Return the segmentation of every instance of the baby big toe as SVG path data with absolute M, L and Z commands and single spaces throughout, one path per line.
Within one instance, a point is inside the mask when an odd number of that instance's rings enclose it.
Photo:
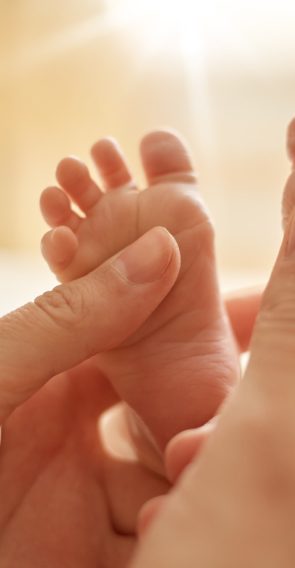
M 141 143 L 141 154 L 143 165 L 149 185 L 172 180 L 181 183 L 191 182 L 196 183 L 196 176 L 189 152 L 185 144 L 179 136 L 169 131 L 155 131 L 144 137 Z

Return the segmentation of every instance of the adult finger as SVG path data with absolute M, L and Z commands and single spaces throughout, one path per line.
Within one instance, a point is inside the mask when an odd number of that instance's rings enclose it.
M 155 228 L 90 274 L 76 281 L 59 286 L 52 291 L 44 294 L 33 302 L 6 316 L 0 320 L 0 424 L 13 411 L 15 407 L 24 401 L 53 376 L 72 367 L 97 353 L 117 346 L 139 327 L 167 294 L 176 280 L 180 263 L 179 250 L 173 237 L 164 228 Z

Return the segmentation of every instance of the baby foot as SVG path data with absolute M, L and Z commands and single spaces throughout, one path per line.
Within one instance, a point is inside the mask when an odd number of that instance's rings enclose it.
M 80 277 L 129 244 L 154 226 L 164 226 L 175 236 L 181 253 L 181 269 L 175 287 L 142 327 L 118 349 L 98 356 L 100 367 L 106 374 L 119 394 L 143 420 L 161 448 L 178 432 L 188 428 L 200 426 L 211 419 L 239 376 L 239 368 L 237 352 L 221 299 L 217 280 L 212 223 L 198 191 L 195 174 L 187 149 L 177 136 L 168 132 L 154 132 L 143 139 L 141 146 L 142 161 L 149 188 L 138 191 L 122 154 L 115 142 L 109 139 L 99 141 L 91 151 L 105 188 L 104 193 L 93 180 L 84 164 L 73 158 L 64 159 L 57 168 L 57 178 L 61 188 L 47 188 L 41 196 L 41 209 L 46 220 L 54 229 L 43 238 L 43 254 L 61 282 Z M 71 200 L 77 204 L 86 216 L 80 216 L 71 209 Z

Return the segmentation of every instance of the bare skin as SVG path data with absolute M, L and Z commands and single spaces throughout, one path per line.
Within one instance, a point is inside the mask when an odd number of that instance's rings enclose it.
M 294 446 L 295 431 L 294 410 L 294 374 L 295 368 L 294 351 L 295 307 L 294 281 L 295 269 L 295 217 L 293 212 L 263 300 L 253 337 L 250 362 L 244 378 L 233 397 L 228 402 L 199 460 L 193 459 L 169 496 L 151 504 L 142 524 L 143 530 L 149 525 L 137 553 L 136 560 L 130 565 L 134 568 L 148 568 L 155 565 L 164 568 L 192 568 L 199 566 L 206 568 L 236 567 L 271 568 L 293 568 L 295 561 L 294 532 L 295 509 L 294 454 L 290 449 Z M 180 457 L 180 439 L 174 448 L 174 460 Z
M 194 170 L 187 149 L 175 134 L 164 132 L 156 132 L 145 137 L 141 145 L 142 162 L 149 187 L 143 191 L 138 191 L 120 150 L 112 140 L 102 140 L 93 147 L 92 155 L 101 175 L 105 192 L 92 180 L 85 165 L 73 158 L 64 159 L 57 168 L 57 177 L 61 188 L 47 188 L 41 198 L 41 206 L 45 219 L 55 229 L 43 238 L 43 254 L 61 281 L 71 280 L 88 271 L 156 225 L 165 226 L 175 237 L 181 253 L 181 270 L 173 290 L 137 333 L 120 348 L 99 356 L 97 364 L 110 381 L 117 392 L 136 413 L 148 428 L 161 450 L 175 434 L 187 428 L 200 426 L 212 418 L 225 397 L 236 383 L 239 376 L 238 353 L 219 292 L 216 272 L 213 230 L 211 220 L 198 192 Z M 71 210 L 71 198 L 86 215 L 83 219 Z
M 116 401 L 115 395 L 92 364 L 88 363 L 53 380 L 14 414 L 6 424 L 1 451 L 0 491 L 1 495 L 0 535 L 0 555 L 2 568 L 31 568 L 35 566 L 71 568 L 114 567 L 122 568 L 128 565 L 136 540 L 134 529 L 139 508 L 150 498 L 167 491 L 167 483 L 146 470 L 136 462 L 124 464 L 109 458 L 97 436 L 97 421 L 100 413 Z M 124 528 L 120 525 L 123 516 Z
M 282 203 L 282 220 L 285 236 L 282 247 L 263 301 L 259 291 L 237 293 L 228 298 L 227 307 L 233 328 L 237 330 L 238 340 L 241 350 L 248 350 L 255 317 L 260 310 L 256 334 L 252 343 L 252 350 L 256 355 L 256 366 L 264 365 L 264 371 L 256 372 L 258 378 L 265 376 L 267 389 L 271 378 L 277 385 L 283 384 L 294 365 L 293 349 L 292 308 L 294 301 L 292 297 L 292 285 L 288 287 L 288 282 L 292 282 L 294 270 L 291 262 L 284 267 L 284 257 L 290 256 L 290 242 L 293 242 L 293 250 L 292 254 L 294 263 L 294 229 L 292 234 L 292 226 L 294 222 L 295 190 L 295 118 L 289 125 L 287 136 L 287 148 L 292 167 L 292 171 L 284 187 Z M 284 447 L 289 448 L 286 442 L 277 449 L 274 440 L 281 440 L 286 437 L 282 434 L 285 422 L 294 414 L 286 415 L 287 400 L 272 387 L 271 396 L 261 400 L 261 392 L 252 394 L 252 402 L 241 399 L 242 405 L 235 418 L 240 422 L 234 426 L 229 434 L 232 438 L 227 449 L 229 458 L 225 459 L 225 444 L 219 444 L 223 449 L 219 466 L 213 466 L 219 473 L 237 454 L 233 449 L 238 429 L 244 430 L 240 420 L 247 407 L 248 421 L 245 426 L 250 432 L 245 431 L 242 435 L 243 443 L 247 440 L 252 455 L 247 465 L 256 469 L 254 479 L 250 478 L 240 483 L 240 497 L 233 499 L 239 503 L 239 509 L 235 518 L 235 524 L 240 517 L 240 534 L 244 534 L 247 523 L 241 503 L 246 494 L 245 489 L 250 479 L 252 483 L 252 497 L 246 496 L 247 507 L 257 490 L 256 483 L 260 492 L 255 501 L 259 510 L 259 502 L 270 485 L 267 503 L 270 510 L 266 514 L 263 509 L 252 515 L 250 522 L 252 533 L 256 530 L 253 519 L 257 519 L 257 523 L 267 525 L 269 519 L 275 518 L 278 505 L 276 496 L 283 494 L 285 487 L 292 487 L 294 478 L 293 469 L 289 472 L 290 464 L 284 455 Z M 197 459 L 201 450 L 217 428 L 217 421 L 213 420 L 202 428 L 184 431 L 175 437 L 166 448 L 165 461 L 167 474 L 173 485 L 177 482 L 191 463 L 195 462 L 198 469 Z M 146 503 L 140 513 L 138 527 L 142 535 L 165 508 L 167 497 L 159 496 Z M 266 538 L 267 545 L 262 551 L 277 566 L 275 557 L 278 549 L 282 559 L 282 548 L 288 551 L 290 564 L 295 563 L 286 544 L 288 537 L 286 532 L 282 538 L 273 540 L 275 553 L 270 545 L 271 539 Z M 260 335 L 270 336 L 277 325 L 276 339 L 278 346 L 272 353 L 264 337 L 257 349 L 255 342 Z M 247 552 L 239 543 L 239 559 L 235 558 L 234 564 L 240 566 L 248 565 Z M 218 564 L 228 560 L 232 547 L 225 544 L 223 554 L 217 551 Z M 283 346 L 283 361 L 288 360 L 286 378 L 282 370 L 277 368 L 280 363 L 279 348 Z M 224 502 L 224 511 L 232 506 L 233 496 L 227 497 L 223 487 L 221 491 Z M 194 543 L 189 552 L 192 566 L 198 561 L 197 547 Z M 288 519 L 284 526 L 290 525 L 294 512 L 291 507 L 284 511 Z M 260 477 L 261 471 L 266 471 L 270 478 L 274 477 L 276 484 L 266 478 L 262 485 Z M 282 455 L 285 462 L 279 473 L 278 480 L 276 470 L 278 457 L 282 461 Z M 267 453 L 268 465 L 266 461 L 265 442 L 270 441 L 271 452 Z M 295 424 L 288 423 L 288 437 L 293 434 Z M 258 566 L 271 565 L 269 561 L 258 561 Z M 258 399 L 262 404 L 259 415 L 256 408 Z M 256 559 L 261 552 L 257 543 L 255 553 Z M 243 464 L 247 463 L 244 455 L 246 446 L 243 445 Z M 272 417 L 279 418 L 281 412 L 278 427 Z M 293 497 L 284 498 L 289 505 Z M 294 398 L 290 392 L 287 396 L 292 402 Z M 232 478 L 229 484 L 232 491 L 234 483 Z M 265 408 L 268 404 L 271 408 L 266 413 Z M 259 440 L 261 429 L 264 435 Z M 253 462 L 253 447 L 256 461 Z M 287 478 L 291 472 L 291 483 Z M 267 423 L 262 423 L 266 415 Z M 267 354 L 261 355 L 266 348 Z M 245 471 L 244 465 L 239 471 Z M 197 510 L 194 518 L 196 524 Z M 194 486 L 198 487 L 195 479 Z
M 166 492 L 167 484 L 137 463 L 123 464 L 109 458 L 97 437 L 97 420 L 100 414 L 118 399 L 97 369 L 96 361 L 92 360 L 69 372 L 65 372 L 54 379 L 14 413 L 6 422 L 0 457 L 1 530 L 0 553 L 3 568 L 43 566 L 53 566 L 77 568 L 127 566 L 136 541 L 133 529 L 138 512 L 142 504 L 150 498 Z M 254 294 L 249 299 L 240 297 L 228 301 L 228 311 L 233 322 L 238 342 L 247 345 L 251 334 L 251 322 L 255 319 L 259 295 Z M 247 326 L 238 317 L 245 313 L 249 314 Z M 23 395 L 26 384 L 19 384 Z
M 98 436 L 97 424 L 100 414 L 117 402 L 117 397 L 98 370 L 94 359 L 62 374 L 53 379 L 28 401 L 22 404 L 4 424 L 2 444 L 0 448 L 0 546 L 1 568 L 39 568 L 42 560 L 42 568 L 114 568 L 127 568 L 136 544 L 135 528 L 139 511 L 146 502 L 167 492 L 167 483 L 137 462 L 124 463 L 111 457 Z M 243 319 L 238 327 L 238 315 L 246 309 L 247 301 L 244 297 L 240 304 L 235 299 L 230 311 L 236 323 L 238 335 L 245 338 L 248 329 L 243 329 Z M 22 380 L 19 388 L 24 392 L 27 383 Z M 250 296 L 249 309 L 254 304 Z
M 154 229 L 130 247 L 88 275 L 76 281 L 62 285 L 0 320 L 0 425 L 2 429 L 0 452 L 0 568 L 66 567 L 77 568 L 126 568 L 135 543 L 135 524 L 139 508 L 148 498 L 167 491 L 167 483 L 138 463 L 135 456 L 125 462 L 107 451 L 97 424 L 102 412 L 118 400 L 109 384 L 97 370 L 94 354 L 121 343 L 143 323 L 172 287 L 179 271 L 179 253 L 174 239 L 163 229 Z M 130 277 L 136 265 L 136 281 Z M 155 238 L 158 256 L 154 257 Z M 143 260 L 139 283 L 139 267 Z

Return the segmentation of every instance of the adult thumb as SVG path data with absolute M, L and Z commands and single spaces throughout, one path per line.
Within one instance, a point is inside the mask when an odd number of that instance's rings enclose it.
M 38 298 L 33 302 L 0 319 L 0 425 L 17 406 L 23 402 L 52 377 L 74 366 L 97 353 L 116 347 L 140 326 L 168 293 L 177 278 L 180 264 L 179 250 L 173 237 L 164 228 L 154 228 L 120 253 L 89 274 L 76 281 L 59 286 Z

